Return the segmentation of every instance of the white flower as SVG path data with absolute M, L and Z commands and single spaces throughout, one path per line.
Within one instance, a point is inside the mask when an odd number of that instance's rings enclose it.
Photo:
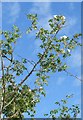
M 64 21 L 66 19 L 64 15 L 63 17 Z
M 63 19 L 61 20 L 65 20 L 66 19 L 65 16 L 60 17 Z
M 54 15 L 54 18 L 57 18 L 57 15 Z
M 38 98 L 36 101 L 37 102 L 39 102 Z
M 54 15 L 54 18 L 57 19 L 57 17 L 60 17 L 62 21 L 65 21 L 66 17 L 65 19 L 65 16 L 58 15 Z
M 67 39 L 68 37 L 64 35 L 65 36 L 61 36 L 60 39 Z
M 61 19 L 64 23 L 66 18 L 65 17 L 65 16 L 61 16 Z
M 41 90 L 44 88 L 42 87 L 38 88 Z
M 32 100 L 32 102 L 35 102 L 35 100 Z
M 31 92 L 31 89 L 29 89 L 29 92 Z
M 67 50 L 70 54 L 70 49 L 68 49 Z

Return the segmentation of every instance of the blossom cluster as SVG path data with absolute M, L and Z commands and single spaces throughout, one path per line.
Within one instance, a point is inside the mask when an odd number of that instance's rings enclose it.
M 64 21 L 66 20 L 65 16 L 59 15 L 54 15 L 54 18 L 56 19 L 60 18 L 63 22 Z
M 61 36 L 60 39 L 67 39 L 68 37 L 64 35 L 65 36 Z

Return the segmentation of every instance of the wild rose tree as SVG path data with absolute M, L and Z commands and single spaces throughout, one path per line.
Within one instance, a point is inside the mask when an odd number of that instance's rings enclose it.
M 60 39 L 57 35 L 59 32 L 64 26 L 66 21 L 64 16 L 60 15 L 54 15 L 54 17 L 48 21 L 50 28 L 51 29 L 45 29 L 42 27 L 39 28 L 37 20 L 38 20 L 37 15 L 31 14 L 27 15 L 27 17 L 30 21 L 31 19 L 31 25 L 27 30 L 26 35 L 27 35 L 33 31 L 35 31 L 35 39 L 37 40 L 41 40 L 41 44 L 40 46 L 41 50 L 42 51 L 37 54 L 38 60 L 36 61 L 33 60 L 31 61 L 26 58 L 22 58 L 21 60 L 15 59 L 14 54 L 14 48 L 18 39 L 22 39 L 22 35 L 18 27 L 14 25 L 12 31 L 6 31 L 2 30 L 0 33 L 1 37 L 2 35 L 2 39 L 0 42 L 0 59 L 1 64 L 0 81 L 0 115 L 2 115 L 8 118 L 19 118 L 23 117 L 23 113 L 26 112 L 32 117 L 33 117 L 36 111 L 35 112 L 35 107 L 38 102 L 40 102 L 40 100 L 41 94 L 45 96 L 45 92 L 44 87 L 46 83 L 47 86 L 48 78 L 50 77 L 49 74 L 50 72 L 54 72 L 54 74 L 57 70 L 59 72 L 63 71 L 67 72 L 67 64 L 63 62 L 65 61 L 63 60 L 70 56 L 71 56 L 71 51 L 77 46 L 81 46 L 81 45 L 78 41 L 78 40 L 81 35 L 82 34 L 76 34 L 71 38 L 70 38 L 67 36 L 61 36 Z M 30 86 L 23 84 L 29 79 L 30 75 L 31 77 L 33 72 L 37 78 L 34 83 L 34 89 L 30 88 Z M 30 72 L 26 66 L 28 63 L 32 65 L 33 66 Z M 23 73 L 23 79 L 22 76 L 20 81 L 18 81 L 18 79 Z M 7 61 L 7 64 L 5 64 L 5 61 Z M 26 73 L 26 77 L 25 75 L 24 73 Z

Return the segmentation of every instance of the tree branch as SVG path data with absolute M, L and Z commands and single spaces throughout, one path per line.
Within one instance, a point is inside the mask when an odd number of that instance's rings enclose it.
M 6 105 L 5 105 L 3 109 L 4 109 L 10 105 L 12 103 L 16 96 L 14 97 L 13 97 L 11 101 Z
M 13 115 L 6 118 L 7 119 L 14 118 L 18 115 L 19 111 L 16 111 Z
M 1 63 L 2 75 L 2 89 L 3 93 L 2 98 L 3 103 L 2 105 L 2 109 L 3 111 L 5 97 L 5 86 L 4 73 L 4 65 L 2 56 L 2 52 L 1 54 Z
M 19 84 L 20 87 L 27 79 L 33 72 L 36 67 L 40 62 L 43 58 L 45 54 L 48 50 L 50 46 L 48 48 L 47 46 L 47 50 L 46 48 L 42 56 L 38 61 L 33 67 L 31 71 L 30 71 L 28 75 L 26 75 L 26 76 Z M 55 33 L 55 37 L 59 31 L 59 30 Z
M 15 89 L 16 91 L 20 88 L 18 87 L 21 86 L 27 79 L 33 72 L 36 67 L 40 62 L 43 58 L 48 49 L 46 49 L 42 56 L 38 61 L 33 67 L 31 71 L 30 71 L 28 75 L 26 75 L 26 76 L 19 84 Z M 17 95 L 14 94 L 16 93 L 12 94 L 15 95 L 10 102 L 6 105 L 5 105 L 3 109 L 4 109 L 10 105 L 14 100 Z M 48 46 L 48 48 L 49 48 L 49 47 Z
M 19 84 L 20 87 L 27 79 L 33 72 L 36 67 L 40 62 L 43 58 L 49 47 L 45 50 L 45 51 L 42 56 L 38 61 L 33 67 L 31 71 L 30 71 L 28 75 L 26 75 L 26 76 Z
M 29 64 L 30 63 L 32 65 L 33 65 L 36 63 L 33 61 L 31 61 L 25 58 Z M 24 59 L 24 58 L 16 53 L 15 54 L 22 59 Z M 34 63 L 34 64 L 33 64 L 33 63 Z
M 3 57 L 10 61 L 11 63 L 13 60 L 9 58 L 5 55 L 2 55 L 2 57 Z

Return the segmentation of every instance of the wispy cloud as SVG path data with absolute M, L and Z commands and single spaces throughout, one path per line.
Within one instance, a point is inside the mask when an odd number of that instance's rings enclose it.
M 74 3 L 70 2 L 69 5 L 69 10 L 74 10 L 75 6 L 74 7 Z
M 60 30 L 60 34 L 64 34 L 65 33 L 67 35 L 72 36 L 72 31 L 74 35 L 75 29 L 73 29 L 77 23 L 77 21 L 78 21 L 76 17 L 72 17 L 66 16 L 66 21 L 65 25 L 62 30 L 61 32 Z
M 32 9 L 31 8 L 30 13 L 37 13 L 39 18 L 39 26 L 41 26 L 45 28 L 49 28 L 48 21 L 52 16 L 51 13 L 51 3 L 49 2 L 45 3 L 39 2 L 41 3 L 36 2 L 38 3 L 34 3 Z
M 77 18 L 73 17 L 68 17 L 67 21 L 69 25 L 70 26 L 74 26 L 77 22 Z
M 49 26 L 48 21 L 51 17 L 52 16 L 51 13 L 51 3 L 49 2 L 43 3 L 42 1 L 40 2 L 35 2 L 37 3 L 34 2 L 32 7 L 29 12 L 33 14 L 37 14 L 38 16 L 38 27 L 42 27 L 46 29 L 49 29 Z M 38 54 L 36 53 L 40 50 L 39 47 L 41 43 L 40 41 L 35 41 L 34 43 L 35 49 L 33 53 L 34 54 Z M 34 34 L 34 33 L 33 32 L 33 34 Z
M 81 54 L 80 50 L 77 51 L 76 49 L 76 51 L 72 53 L 72 55 L 67 61 L 69 65 L 73 65 L 71 66 L 76 68 L 77 67 L 81 67 Z
M 61 85 L 64 83 L 66 78 L 64 77 L 59 77 L 56 83 L 56 84 L 60 86 Z
M 32 12 L 42 15 L 46 15 L 44 16 L 48 15 L 45 13 L 49 13 L 50 9 L 50 3 L 49 2 L 47 3 L 46 4 L 41 2 L 42 3 L 35 2 L 37 3 L 33 3 L 33 7 L 31 8 L 30 12 Z
M 19 3 L 14 3 L 13 6 L 10 7 L 11 10 L 10 15 L 12 18 L 12 22 L 16 22 L 16 21 L 19 16 L 21 8 L 20 7 Z
M 8 9 L 9 15 L 10 18 L 9 23 L 15 23 L 19 17 L 20 11 L 21 11 L 20 4 L 17 2 L 9 4 L 8 8 L 9 7 Z

